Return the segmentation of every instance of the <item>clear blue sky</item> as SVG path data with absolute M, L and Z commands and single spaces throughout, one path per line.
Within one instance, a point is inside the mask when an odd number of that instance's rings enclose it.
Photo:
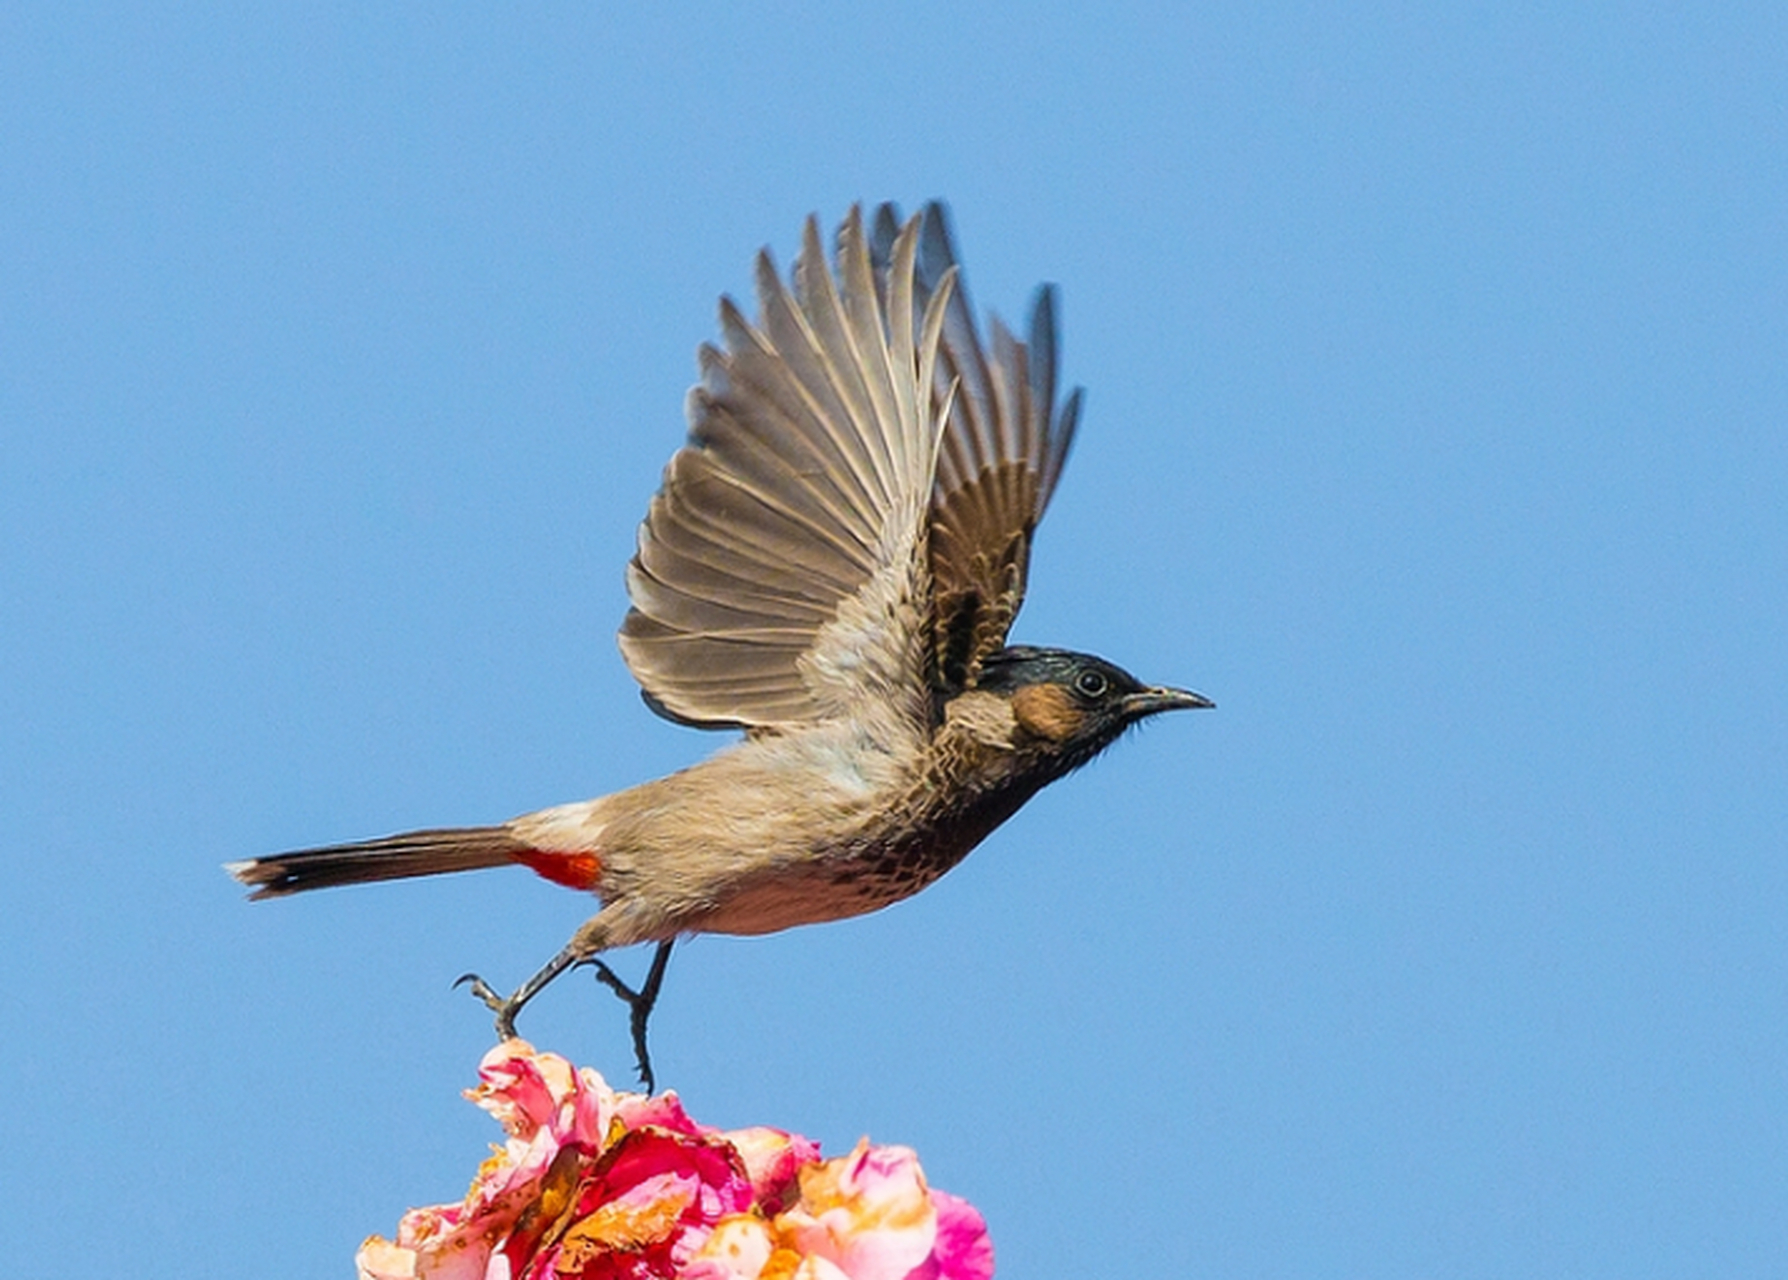
M 681 404 L 719 292 L 745 293 L 760 244 L 792 257 L 802 218 L 881 198 L 952 201 L 975 302 L 1015 316 L 1041 279 L 1062 286 L 1067 377 L 1089 389 L 1080 442 L 1043 532 L 1019 639 L 1076 646 L 1215 697 L 1220 709 L 1158 722 L 1034 803 L 935 888 L 879 916 L 760 940 L 703 939 L 678 951 L 654 1031 L 661 1074 L 703 1119 L 914 1145 L 934 1180 L 987 1212 L 1004 1276 L 1742 1277 L 1780 1274 L 1788 1242 L 1788 19 L 1781 5 L 1205 6 L 488 5 L 151 7 L 23 4 L 0 14 L 0 1082 L 9 1139 L 0 1204 L 73 1274 L 327 1276 L 409 1205 L 457 1197 L 496 1128 L 458 1098 L 490 1036 L 487 1016 L 449 982 L 469 968 L 513 984 L 560 946 L 589 904 L 518 870 L 249 906 L 217 867 L 228 859 L 423 825 L 485 822 L 641 781 L 718 745 L 649 714 L 613 647 L 634 527 L 683 428 Z M 624 1017 L 586 978 L 572 977 L 523 1019 L 535 1042 L 627 1078 Z

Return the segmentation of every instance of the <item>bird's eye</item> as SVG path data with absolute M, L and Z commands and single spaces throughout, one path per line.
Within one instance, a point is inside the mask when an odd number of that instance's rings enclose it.
M 1084 670 L 1076 677 L 1074 686 L 1077 693 L 1089 699 L 1097 699 L 1103 697 L 1109 689 L 1109 681 L 1105 674 L 1096 670 Z

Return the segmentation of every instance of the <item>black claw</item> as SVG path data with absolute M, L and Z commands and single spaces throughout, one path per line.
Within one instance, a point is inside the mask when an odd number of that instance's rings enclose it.
M 472 994 L 496 1015 L 495 1026 L 499 1042 L 514 1038 L 516 1034 L 514 1019 L 524 1001 L 514 996 L 506 998 L 500 995 L 476 973 L 466 973 L 454 982 L 453 987 L 468 986 Z
M 655 1077 L 652 1069 L 647 1039 L 648 1020 L 657 1000 L 674 940 L 659 942 L 644 983 L 638 991 L 630 987 L 603 961 L 596 959 L 588 961 L 596 969 L 596 977 L 630 1007 L 630 1022 L 638 1074 L 645 1092 L 649 1094 L 655 1091 Z
M 489 1005 L 500 999 L 484 980 L 477 974 L 469 972 L 460 976 L 452 985 L 455 990 L 463 986 L 469 986 L 472 993 L 482 1001 Z

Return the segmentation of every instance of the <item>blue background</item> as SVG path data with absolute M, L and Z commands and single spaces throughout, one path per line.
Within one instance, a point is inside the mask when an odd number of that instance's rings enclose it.
M 874 917 L 757 940 L 703 939 L 678 950 L 654 1031 L 661 1074 L 704 1120 L 914 1145 L 933 1180 L 985 1210 L 1005 1276 L 1779 1276 L 1788 1254 L 1788 517 L 1788 12 L 1776 4 L 1081 6 L 447 5 L 414 8 L 13 4 L 0 17 L 0 1076 L 8 1139 L 0 1187 L 21 1265 L 73 1274 L 335 1276 L 409 1205 L 457 1198 L 497 1127 L 458 1098 L 490 1036 L 486 1015 L 448 983 L 467 968 L 513 984 L 559 947 L 591 905 L 517 870 L 247 906 L 221 861 L 423 825 L 477 823 L 614 789 L 698 759 L 718 741 L 653 718 L 612 647 L 634 527 L 683 428 L 680 404 L 720 291 L 746 294 L 760 243 L 788 261 L 810 210 L 831 227 L 853 200 L 952 201 L 974 302 L 1016 318 L 1040 279 L 1062 285 L 1067 378 L 1090 388 L 1081 441 L 1045 527 L 1018 639 L 1077 646 L 1215 697 L 1220 710 L 1161 720 L 1032 804 L 938 887 Z M 523 1019 L 534 1041 L 628 1079 L 623 1011 L 573 976 Z

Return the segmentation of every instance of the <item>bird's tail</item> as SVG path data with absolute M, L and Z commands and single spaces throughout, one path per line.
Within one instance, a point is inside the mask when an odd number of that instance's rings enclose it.
M 533 854 L 533 850 L 502 826 L 423 830 L 378 839 L 300 851 L 226 864 L 225 869 L 238 881 L 253 888 L 251 899 L 271 898 L 323 887 L 442 874 L 506 865 Z

